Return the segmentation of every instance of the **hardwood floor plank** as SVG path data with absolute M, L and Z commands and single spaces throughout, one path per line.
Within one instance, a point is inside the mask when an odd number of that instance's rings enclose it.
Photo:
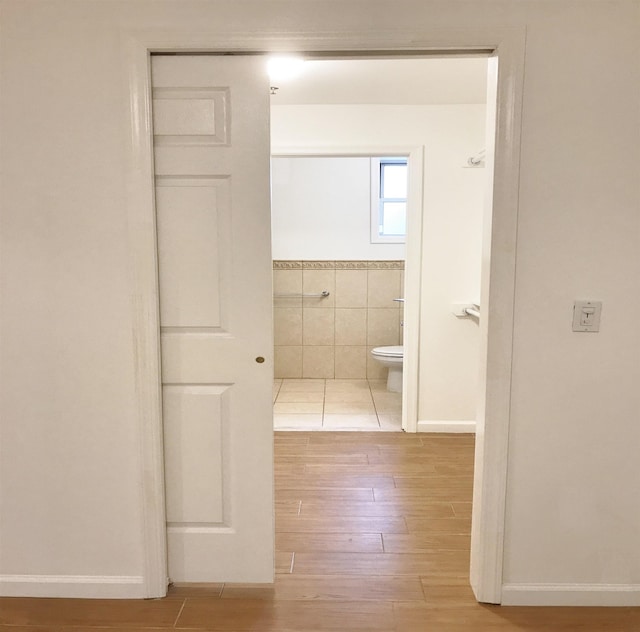
M 508 629 L 500 619 L 492 611 L 491 606 L 479 606 L 473 609 L 453 607 L 448 608 L 444 607 L 438 608 L 431 607 L 425 604 L 409 604 L 399 603 L 394 605 L 394 631 L 399 632 L 424 632 L 428 630 L 436 630 L 440 632 L 501 632 Z M 558 628 L 552 628 L 548 631 L 559 632 Z
M 136 625 L 123 627 L 119 626 L 114 627 L 102 625 L 98 626 L 74 625 L 53 626 L 48 624 L 46 625 L 8 625 L 0 624 L 0 632 L 99 632 L 161 632 L 174 631 L 173 625 L 162 627 L 148 627 L 144 625 Z
M 402 446 L 394 444 L 379 445 L 377 453 L 381 458 L 397 458 L 400 454 L 409 459 L 436 458 L 446 461 L 448 459 L 465 459 L 473 464 L 474 453 L 473 445 L 463 450 L 459 447 L 455 449 L 451 448 L 431 445 L 427 446 L 420 445 L 406 446 Z
M 433 465 L 436 474 L 443 475 L 454 475 L 458 476 L 463 475 L 473 477 L 474 470 L 472 464 L 441 463 L 434 463 Z
M 364 534 L 379 533 L 407 533 L 407 527 L 403 518 L 385 517 L 340 517 L 336 516 L 300 517 L 286 516 L 276 520 L 276 529 L 278 533 L 343 533 L 347 532 Z M 449 520 L 456 521 L 455 517 Z
M 424 445 L 445 445 L 449 446 L 462 445 L 475 445 L 475 434 L 471 433 L 424 433 L 419 435 L 422 438 Z
M 560 632 L 583 632 L 631 632 L 637 630 L 640 622 L 640 615 L 626 609 L 610 608 L 559 608 L 505 607 L 478 604 L 474 607 L 465 606 L 460 609 L 460 604 L 453 604 L 449 607 L 415 603 L 396 603 L 394 607 L 394 621 L 396 632 L 425 632 L 425 630 L 436 630 L 446 632 L 498 632 L 518 630 Z
M 407 487 L 403 488 L 396 487 L 374 488 L 373 493 L 376 501 L 392 501 L 409 500 L 417 503 L 424 502 L 469 502 L 472 496 L 472 490 L 465 488 L 441 488 L 424 486 L 421 488 L 411 488 Z
M 306 473 L 312 475 L 322 475 L 326 474 L 341 475 L 348 475 L 361 474 L 372 475 L 407 476 L 414 475 L 421 476 L 430 474 L 434 475 L 438 474 L 436 470 L 437 466 L 428 462 L 416 462 L 412 463 L 382 463 L 362 465 L 358 464 L 319 464 L 309 463 L 306 467 Z
M 297 516 L 301 508 L 302 502 L 297 500 L 287 501 L 277 500 L 275 503 L 275 513 L 276 517 L 293 516 Z
M 407 488 L 418 491 L 422 489 L 443 492 L 447 492 L 450 490 L 461 490 L 466 491 L 471 495 L 473 484 L 473 477 L 471 476 L 430 475 L 426 474 L 421 476 L 405 476 L 400 474 L 393 476 L 395 485 L 399 489 Z
M 280 463 L 274 467 L 274 473 L 276 480 L 282 477 L 296 477 L 304 475 L 306 470 L 306 465 L 299 463 Z
M 369 457 L 365 454 L 352 453 L 342 454 L 323 454 L 319 455 L 313 454 L 303 454 L 298 453 L 284 456 L 279 460 L 283 462 L 307 465 L 327 465 L 331 466 L 338 465 L 367 465 Z
M 336 441 L 336 437 L 334 433 L 326 432 L 316 433 L 309 437 L 309 448 L 315 451 L 316 447 L 323 446 L 333 446 L 338 443 L 343 444 L 349 443 L 362 446 L 366 445 L 375 446 L 381 446 L 390 444 L 396 446 L 422 446 L 422 440 L 419 434 L 401 433 L 387 433 L 359 431 L 357 432 L 339 432 L 339 441 Z
M 465 518 L 471 519 L 472 513 L 472 502 L 452 502 L 452 508 L 456 517 Z
M 456 607 L 454 608 L 469 607 L 476 608 L 480 606 L 476 600 L 470 585 L 467 583 L 460 585 L 433 584 L 421 579 L 423 584 L 424 600 L 428 605 L 439 607 Z
M 387 475 L 364 475 L 353 474 L 343 475 L 327 473 L 325 474 L 306 474 L 301 476 L 283 475 L 276 477 L 276 488 L 289 489 L 343 488 L 393 488 L 395 485 L 393 476 Z
M 222 593 L 222 598 L 246 599 L 295 600 L 391 601 L 424 601 L 424 595 L 421 580 L 416 577 L 392 577 L 344 576 L 294 575 L 277 576 L 275 584 L 271 587 L 260 585 L 240 585 L 226 584 Z
M 444 502 L 419 504 L 400 501 L 396 502 L 350 502 L 339 505 L 331 501 L 309 501 L 301 503 L 300 512 L 300 517 L 319 517 L 324 516 L 349 517 L 353 516 L 362 517 L 399 517 L 406 516 L 439 518 L 456 517 L 452 504 Z
M 291 573 L 294 565 L 294 553 L 290 551 L 276 550 L 275 553 L 275 574 L 287 574 Z
M 275 431 L 274 434 L 274 446 L 277 447 L 287 445 L 307 446 L 311 435 L 311 433 L 305 432 L 298 432 Z
M 283 488 L 277 490 L 276 498 L 282 501 L 300 501 L 304 502 L 321 501 L 340 503 L 363 501 L 374 501 L 373 489 L 369 488 L 337 488 L 291 489 Z
M 441 465 L 453 465 L 465 470 L 461 473 L 467 474 L 469 469 L 469 458 L 456 455 L 442 455 L 435 451 L 431 451 L 427 452 L 425 448 L 420 448 L 420 452 L 412 455 L 406 454 L 406 450 L 388 450 L 386 446 L 380 446 L 380 450 L 378 454 L 372 454 L 368 456 L 369 465 L 384 464 L 400 465 L 405 464 L 422 464 L 427 463 L 434 466 Z
M 149 600 L 130 600 L 70 599 L 3 598 L 0 602 L 0 623 L 16 625 L 79 626 L 101 626 L 121 627 L 126 626 L 171 627 L 179 613 L 183 602 L 179 599 Z
M 532 621 L 540 629 L 552 630 L 560 632 L 571 630 L 593 632 L 597 630 L 609 632 L 616 631 L 635 632 L 640 629 L 640 608 L 574 607 L 548 607 L 544 608 L 530 607 L 504 607 L 494 606 L 490 608 L 492 615 L 503 622 L 510 629 L 526 629 L 533 630 Z
M 341 552 L 364 553 L 383 553 L 382 535 L 378 534 L 344 533 L 284 533 L 276 532 L 276 549 L 281 550 L 298 552 Z
M 471 528 L 471 521 L 466 518 L 451 518 L 447 519 L 431 518 L 417 518 L 409 516 L 405 518 L 409 533 L 424 532 L 432 534 L 438 533 L 455 534 L 470 534 Z
M 167 598 L 182 599 L 189 597 L 207 597 L 211 598 L 220 597 L 224 586 L 222 583 L 177 583 L 169 585 Z
M 428 553 L 395 554 L 389 553 L 376 554 L 342 553 L 297 553 L 294 571 L 294 575 L 358 575 L 381 576 L 426 576 L 436 573 L 451 574 L 456 577 L 463 576 L 468 576 L 468 557 L 465 552 L 457 551 L 432 551 Z
M 436 570 L 420 577 L 425 592 L 429 586 L 440 586 L 444 585 L 451 586 L 457 586 L 461 588 L 465 588 L 470 586 L 470 581 L 468 567 L 467 571 L 463 573 L 443 570 Z
M 403 553 L 422 552 L 436 550 L 457 550 L 470 551 L 470 534 L 461 534 L 439 533 L 423 532 L 421 533 L 411 533 L 406 535 L 400 534 L 386 534 L 382 535 L 384 551 L 390 553 Z
M 392 604 L 388 602 L 360 601 L 281 600 L 273 601 L 262 599 L 223 599 L 216 600 L 196 599 L 187 599 L 176 625 L 177 629 L 204 629 L 214 632 L 242 632 L 250 630 L 264 632 L 345 630 L 361 632 L 365 630 L 383 630 L 387 632 L 393 629 L 393 611 Z
M 333 443 L 314 444 L 307 447 L 307 452 L 316 456 L 351 455 L 378 455 L 380 452 L 378 444 L 355 443 L 351 441 L 344 441 L 340 440 Z M 317 432 L 318 435 L 335 434 L 326 432 Z M 382 436 L 384 434 L 392 434 L 396 435 L 398 433 L 378 433 Z M 349 434 L 347 433 L 336 433 L 339 434 Z

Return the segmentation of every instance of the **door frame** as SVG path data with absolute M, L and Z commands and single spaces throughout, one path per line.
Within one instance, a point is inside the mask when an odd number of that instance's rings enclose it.
M 233 53 L 320 52 L 333 53 L 376 54 L 493 55 L 500 65 L 494 78 L 496 95 L 495 138 L 487 138 L 487 164 L 493 164 L 492 216 L 486 240 L 490 241 L 490 261 L 483 253 L 481 334 L 485 337 L 481 360 L 481 405 L 477 417 L 471 552 L 471 584 L 478 602 L 501 603 L 512 362 L 521 129 L 525 46 L 525 27 L 444 29 L 426 24 L 411 31 L 360 30 L 322 33 L 291 30 L 253 32 L 207 29 L 195 32 L 176 28 L 122 32 L 122 66 L 130 125 L 127 150 L 128 171 L 127 192 L 128 242 L 134 348 L 135 394 L 138 420 L 139 472 L 138 486 L 142 516 L 143 583 L 145 597 L 161 597 L 166 594 L 167 580 L 160 361 L 159 304 L 155 219 L 150 66 L 151 52 Z
M 408 232 L 405 245 L 404 296 L 410 299 L 404 303 L 404 345 L 406 349 L 419 349 L 420 339 L 421 272 L 422 266 L 422 226 L 424 202 L 423 195 L 424 167 L 424 146 L 394 145 L 346 146 L 330 145 L 323 147 L 298 146 L 294 147 L 272 145 L 271 157 L 371 157 L 404 156 L 408 158 L 409 183 L 407 217 Z M 418 406 L 419 364 L 418 353 L 404 353 L 404 360 L 402 394 L 402 430 L 411 433 L 416 433 L 418 428 Z

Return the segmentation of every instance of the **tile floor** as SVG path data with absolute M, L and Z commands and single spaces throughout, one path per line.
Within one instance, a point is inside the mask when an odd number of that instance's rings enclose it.
M 344 379 L 277 379 L 274 383 L 274 429 L 279 430 L 382 431 L 401 431 L 401 394 L 387 391 L 386 380 Z

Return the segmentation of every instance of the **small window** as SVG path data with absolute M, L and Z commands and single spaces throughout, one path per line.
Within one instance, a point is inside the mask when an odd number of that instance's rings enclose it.
M 407 157 L 371 158 L 371 243 L 404 243 L 406 239 L 406 228 L 408 177 Z

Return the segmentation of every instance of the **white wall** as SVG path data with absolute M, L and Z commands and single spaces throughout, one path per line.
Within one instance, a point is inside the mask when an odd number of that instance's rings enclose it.
M 272 256 L 276 260 L 402 260 L 405 255 L 405 244 L 370 244 L 371 195 L 370 159 L 366 157 L 332 156 L 278 156 L 272 158 Z
M 0 6 L 1 172 L 1 389 L 0 572 L 4 575 L 61 575 L 122 576 L 131 581 L 122 592 L 137 596 L 136 579 L 143 573 L 139 441 L 133 384 L 132 295 L 126 245 L 126 147 L 128 128 L 127 74 L 122 62 L 123 31 L 130 29 L 201 31 L 206 23 L 223 32 L 362 32 L 385 31 L 392 9 L 394 30 L 419 41 L 421 25 L 439 29 L 527 26 L 521 162 L 511 416 L 504 575 L 506 585 L 594 587 L 590 600 L 600 600 L 607 584 L 630 588 L 633 599 L 640 583 L 640 507 L 638 503 L 640 426 L 640 336 L 635 321 L 640 309 L 639 189 L 640 135 L 638 2 L 634 0 L 492 1 L 403 0 L 190 1 L 91 2 L 4 0 Z M 600 334 L 575 334 L 570 331 L 573 298 L 596 298 L 604 301 Z
M 485 105 L 430 105 L 392 106 L 386 105 L 272 106 L 272 143 L 274 147 L 364 147 L 425 146 L 424 169 L 422 289 L 418 414 L 419 421 L 451 421 L 474 420 L 476 415 L 478 363 L 478 326 L 473 320 L 456 318 L 451 312 L 452 303 L 479 302 L 483 202 L 486 170 L 465 168 L 469 156 L 473 155 L 483 146 L 485 129 Z M 274 224 L 274 237 L 278 238 L 278 226 Z M 277 239 L 274 244 L 279 251 Z

